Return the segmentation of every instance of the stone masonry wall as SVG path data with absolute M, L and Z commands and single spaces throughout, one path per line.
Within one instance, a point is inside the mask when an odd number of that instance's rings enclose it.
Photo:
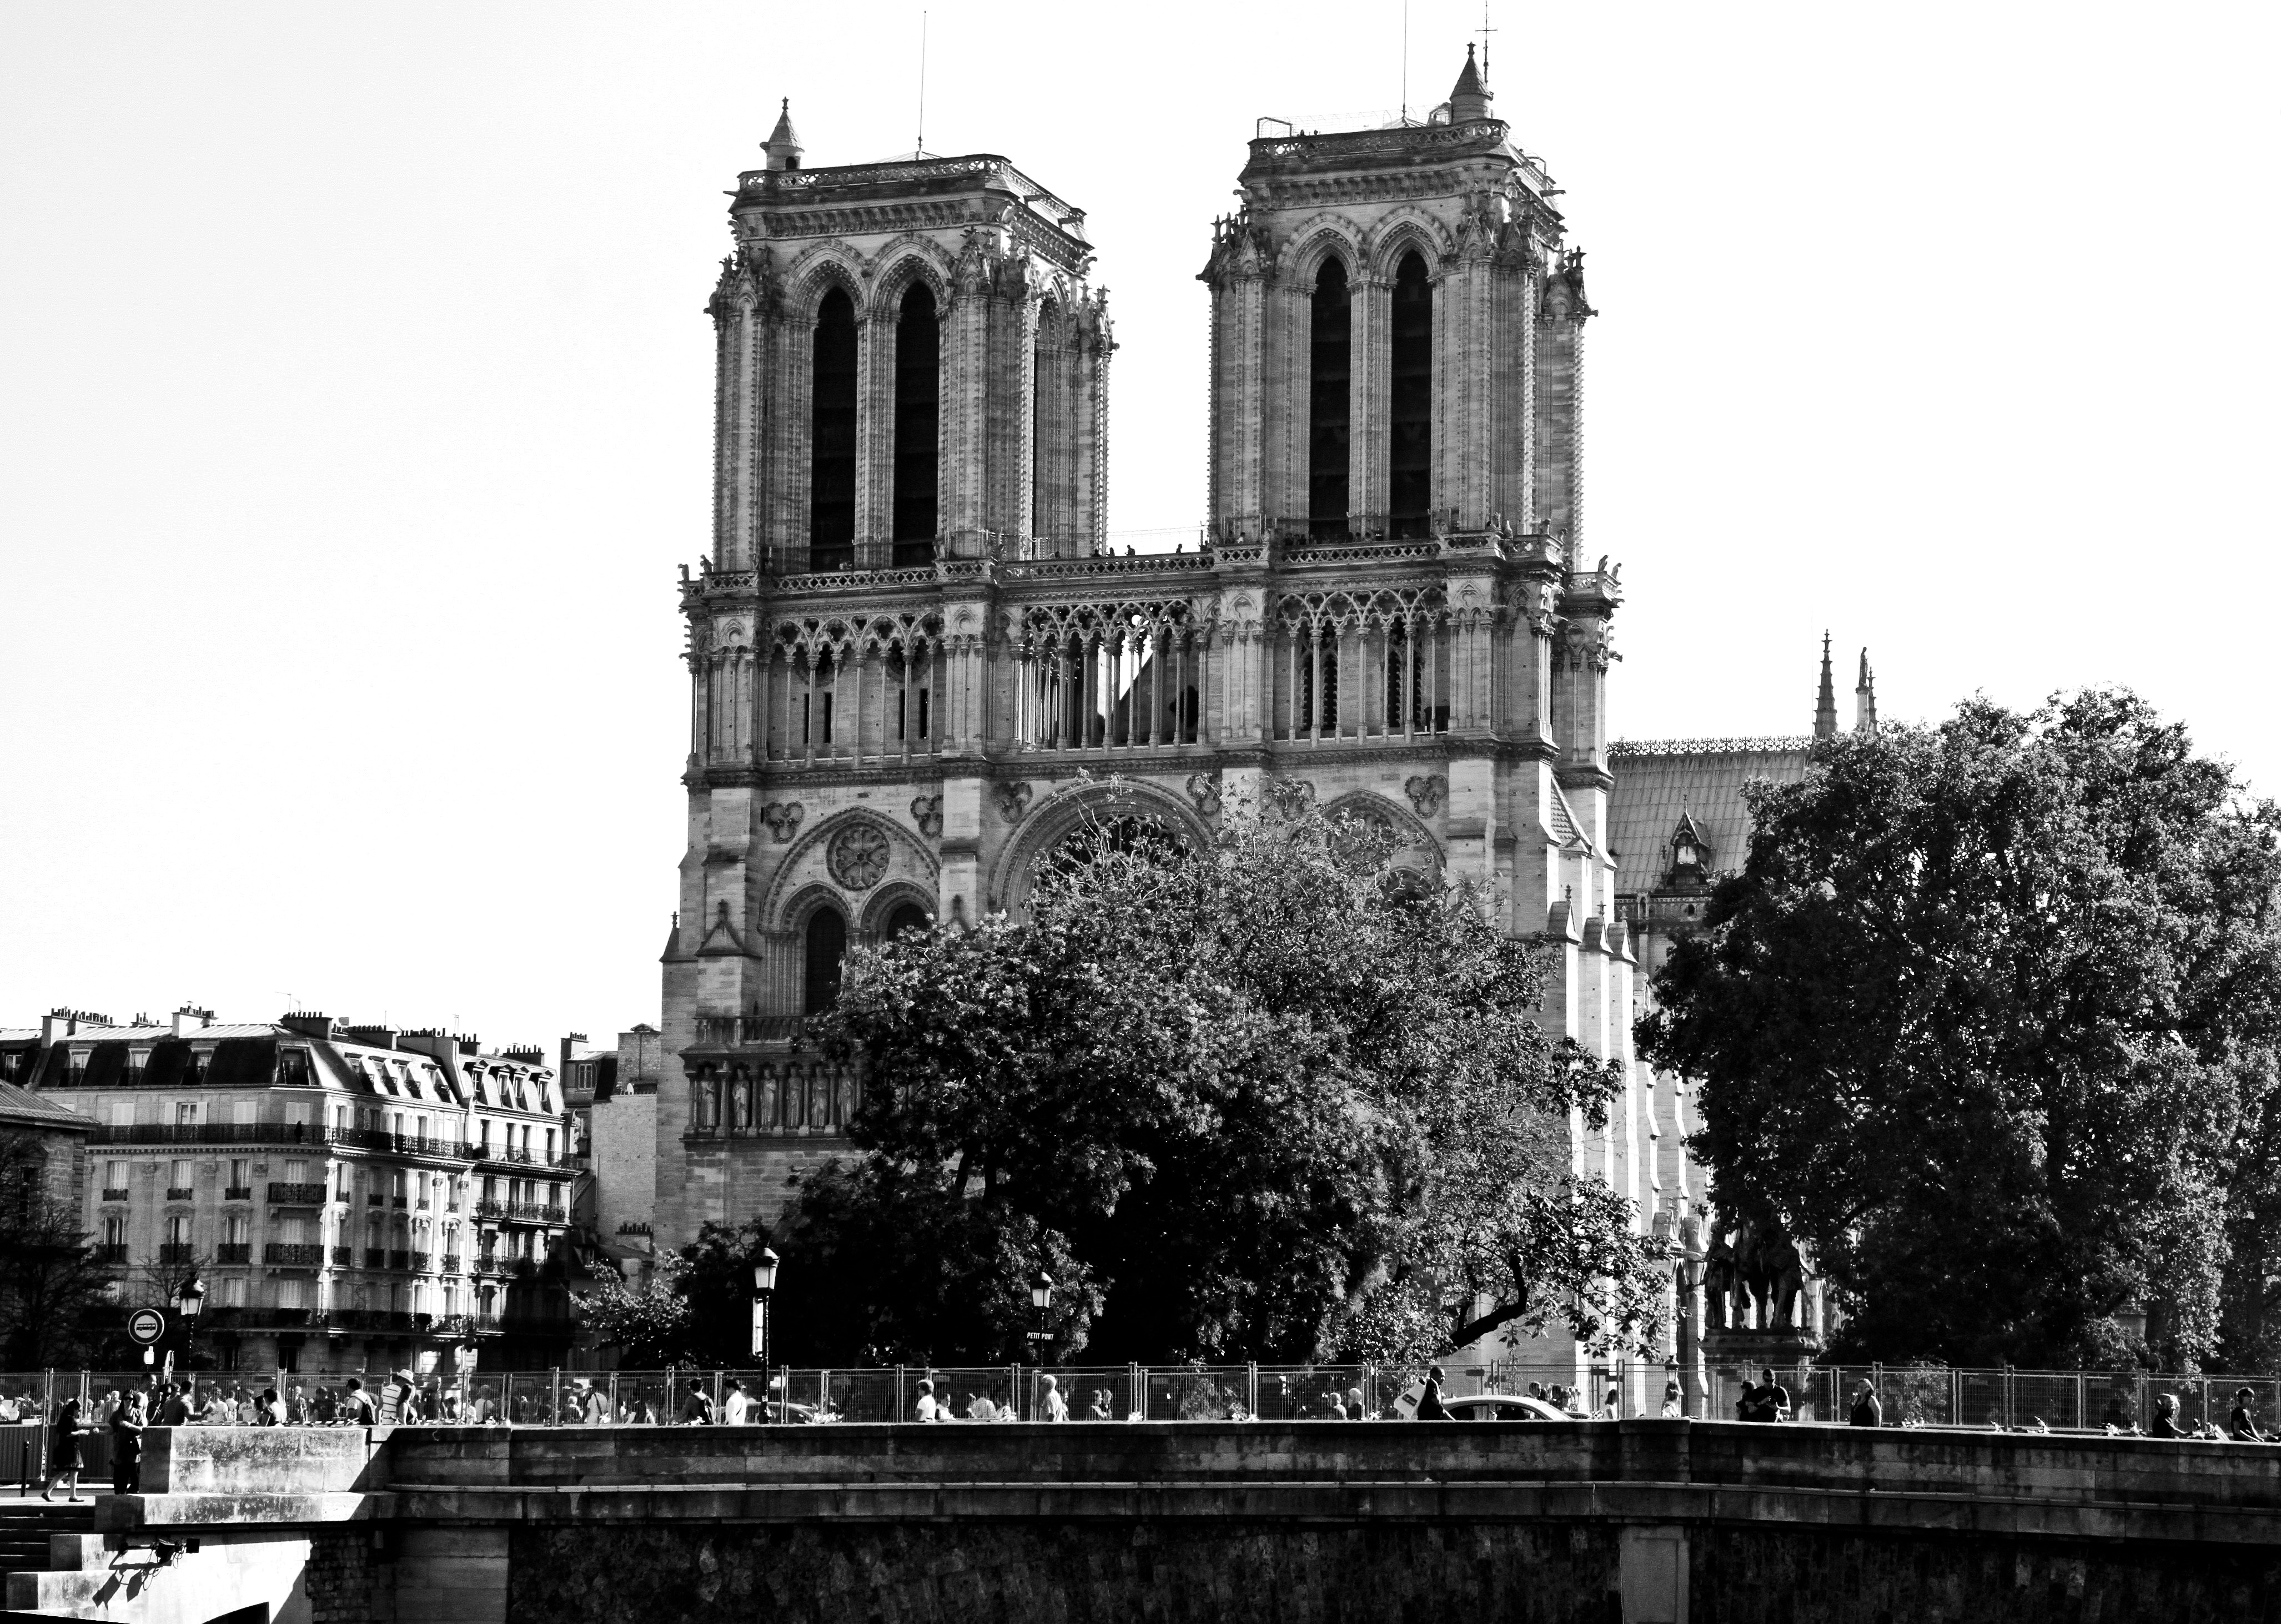
M 1961 1535 L 1896 1535 L 1782 1527 L 1699 1527 L 1689 1530 L 1690 1624 L 2087 1624 L 2091 1621 L 2262 1620 L 2281 1616 L 2281 1560 L 2269 1547 L 2031 1541 Z
M 514 1533 L 507 1624 L 704 1624 L 764 1619 L 774 1624 L 1105 1624 L 1144 1618 L 1158 1624 L 1267 1624 L 1267 1620 L 1365 1624 L 1411 1619 L 1618 1623 L 1618 1534 L 1614 1525 L 1504 1525 L 1472 1527 L 1028 1524 L 522 1529 Z

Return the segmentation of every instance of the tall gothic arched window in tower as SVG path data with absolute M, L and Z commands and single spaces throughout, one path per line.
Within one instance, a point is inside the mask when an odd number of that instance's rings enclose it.
M 1343 537 L 1348 532 L 1349 446 L 1350 315 L 1348 277 L 1343 265 L 1335 256 L 1326 259 L 1318 273 L 1311 303 L 1309 468 L 1309 534 L 1319 537 Z
M 836 570 L 853 567 L 855 518 L 858 380 L 858 344 L 853 302 L 845 290 L 834 287 L 820 303 L 813 341 L 809 547 L 810 569 Z
M 916 568 L 932 562 L 938 516 L 938 430 L 939 405 L 939 333 L 937 306 L 932 293 L 923 282 L 915 282 L 902 298 L 896 329 L 894 486 L 893 507 L 893 564 L 898 568 Z
M 1390 377 L 1389 530 L 1395 537 L 1431 535 L 1432 376 L 1433 291 L 1424 258 L 1414 251 L 1405 254 L 1398 266 L 1391 298 Z
M 845 916 L 836 909 L 828 905 L 816 909 L 808 920 L 805 931 L 803 1010 L 807 1015 L 818 1015 L 830 1008 L 839 991 L 841 966 L 847 947 L 847 929 Z

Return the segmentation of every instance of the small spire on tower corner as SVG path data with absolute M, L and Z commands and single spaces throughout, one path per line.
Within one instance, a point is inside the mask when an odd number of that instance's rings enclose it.
M 1813 732 L 1815 739 L 1821 740 L 1834 737 L 1837 730 L 1829 635 L 1826 630 L 1821 668 L 1819 692 Z
M 1874 731 L 1877 723 L 1874 684 L 1874 673 L 1864 647 L 1861 651 L 1856 692 L 1856 731 L 1863 732 Z
M 1449 98 L 1450 119 L 1453 124 L 1490 118 L 1492 96 L 1486 87 L 1476 63 L 1474 47 L 1469 43 L 1465 64 Z
M 799 170 L 804 151 L 789 117 L 789 97 L 782 100 L 779 120 L 764 146 L 767 156 L 767 167 L 770 170 Z

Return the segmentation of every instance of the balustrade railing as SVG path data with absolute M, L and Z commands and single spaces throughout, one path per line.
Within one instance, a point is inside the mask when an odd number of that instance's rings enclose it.
M 321 1183 L 271 1181 L 267 1187 L 267 1198 L 273 1204 L 321 1205 L 328 1201 L 327 1187 Z

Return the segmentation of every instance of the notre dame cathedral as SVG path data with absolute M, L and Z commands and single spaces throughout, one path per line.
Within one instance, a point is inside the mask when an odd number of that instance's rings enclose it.
M 1303 134 L 1264 120 L 1200 275 L 1210 289 L 1210 522 L 1195 552 L 1117 556 L 1106 545 L 1107 390 L 1114 334 L 1079 209 L 993 154 L 811 168 L 785 112 L 730 205 L 734 246 L 707 307 L 717 336 L 714 544 L 682 591 L 692 688 L 680 912 L 663 957 L 665 1072 L 658 1090 L 658 1245 L 678 1245 L 705 1222 L 776 1214 L 800 1164 L 844 1151 L 854 1086 L 801 1043 L 802 1019 L 831 1001 L 844 951 L 933 916 L 951 924 L 1023 908 L 1032 871 L 1091 812 L 1143 809 L 1202 837 L 1227 798 L 1273 781 L 1393 827 L 1421 874 L 1476 881 L 1512 932 L 1549 943 L 1565 1030 L 1596 1053 L 1630 1061 L 1632 1017 L 1659 944 L 1684 928 L 1716 844 L 1739 853 L 1742 777 L 1802 771 L 1804 740 L 1746 740 L 1638 746 L 1652 790 L 1628 829 L 1604 719 L 1619 571 L 1585 553 L 1581 460 L 1586 284 L 1546 171 L 1499 119 L 1471 53 L 1450 98 L 1422 124 Z M 1629 1064 L 1630 1088 L 1604 1133 L 1580 1133 L 1575 1155 L 1676 1238 L 1701 1216 L 1681 1087 Z

